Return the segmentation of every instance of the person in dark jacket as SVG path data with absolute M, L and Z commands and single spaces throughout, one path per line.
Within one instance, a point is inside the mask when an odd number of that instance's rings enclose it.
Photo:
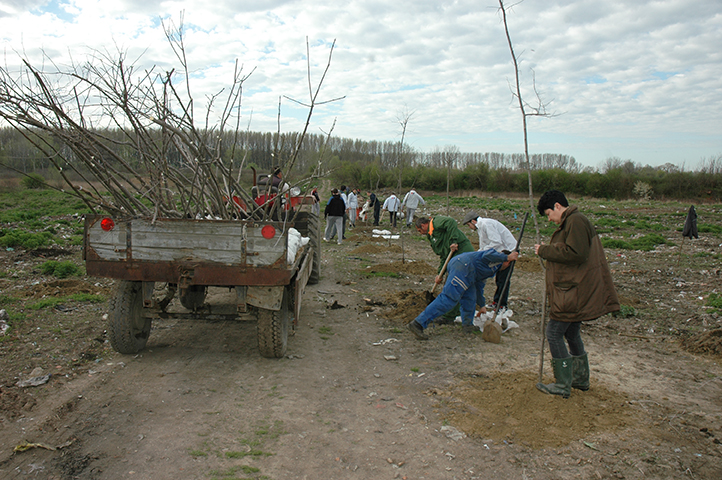
M 378 226 L 379 224 L 381 208 L 382 205 L 375 193 L 368 192 L 369 200 L 369 205 L 373 212 L 373 225 Z
M 544 192 L 537 205 L 538 212 L 559 226 L 552 236 L 549 245 L 535 244 L 535 253 L 547 261 L 546 274 L 546 287 L 549 300 L 549 322 L 545 331 L 551 353 L 555 384 L 538 383 L 537 388 L 544 393 L 558 395 L 568 399 L 572 389 L 589 390 L 589 362 L 580 333 L 581 322 L 593 320 L 620 309 L 620 305 L 601 242 L 592 223 L 574 206 L 570 206 L 564 194 L 556 189 Z
M 327 219 L 327 224 L 323 240 L 327 242 L 335 235 L 334 230 L 337 232 L 337 242 L 340 246 L 342 242 L 343 220 L 346 208 L 345 203 L 340 194 L 337 188 L 332 189 L 332 196 L 326 206 L 324 211 L 324 215 Z

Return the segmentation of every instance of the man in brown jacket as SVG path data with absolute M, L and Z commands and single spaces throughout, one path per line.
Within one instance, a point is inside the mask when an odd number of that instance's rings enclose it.
M 535 245 L 535 252 L 547 261 L 546 276 L 546 285 L 550 308 L 550 320 L 547 326 L 546 334 L 550 349 L 555 380 L 554 384 L 536 384 L 537 388 L 545 393 L 569 397 L 572 389 L 589 390 L 589 368 L 588 359 L 580 333 L 581 322 L 596 319 L 608 313 L 620 310 L 620 306 L 601 242 L 592 223 L 574 206 L 570 206 L 564 194 L 556 189 L 543 193 L 537 207 L 539 213 L 560 226 L 553 234 L 549 245 Z

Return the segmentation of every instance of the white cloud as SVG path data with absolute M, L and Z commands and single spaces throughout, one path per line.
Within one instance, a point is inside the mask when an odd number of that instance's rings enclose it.
M 146 68 L 156 64 L 165 69 L 177 62 L 164 36 L 160 19 L 167 25 L 184 15 L 187 52 L 197 101 L 229 84 L 236 58 L 247 72 L 256 67 L 245 88 L 244 111 L 253 114 L 252 130 L 275 130 L 278 98 L 284 94 L 299 100 L 308 100 L 305 38 L 310 38 L 313 82 L 317 82 L 328 59 L 330 42 L 338 41 L 321 99 L 347 96 L 343 101 L 316 109 L 312 131 L 328 128 L 337 116 L 336 136 L 395 141 L 400 131 L 395 118 L 405 108 L 414 112 L 407 140 L 421 150 L 456 142 L 463 151 L 521 151 L 521 118 L 509 88 L 514 73 L 496 1 L 467 0 L 304 2 L 299 0 L 253 1 L 140 1 L 58 0 L 50 2 L 0 1 L 0 35 L 8 67 L 19 61 L 13 52 L 21 52 L 34 62 L 42 62 L 41 52 L 61 64 L 81 60 L 94 49 L 114 53 L 126 49 L 130 58 L 142 56 L 137 67 Z M 722 153 L 722 115 L 716 106 L 722 104 L 721 74 L 722 4 L 716 0 L 699 0 L 692 7 L 686 0 L 593 0 L 526 1 L 515 6 L 508 14 L 509 29 L 520 64 L 524 98 L 533 104 L 532 69 L 538 90 L 558 117 L 529 121 L 534 152 L 568 153 L 584 164 L 597 165 L 611 154 L 643 163 L 694 163 L 702 157 Z M 300 129 L 303 116 L 284 100 L 284 130 Z

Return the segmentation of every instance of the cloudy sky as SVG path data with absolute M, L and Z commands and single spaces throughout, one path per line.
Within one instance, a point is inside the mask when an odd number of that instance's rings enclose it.
M 400 138 L 399 118 L 411 113 L 405 140 L 416 149 L 426 151 L 453 145 L 465 152 L 523 152 L 522 117 L 509 89 L 515 74 L 496 0 L 350 0 L 346 1 L 254 0 L 177 1 L 129 0 L 0 0 L 0 39 L 3 49 L 3 64 L 11 71 L 23 56 L 36 65 L 83 60 L 95 50 L 126 53 L 141 69 L 156 65 L 166 69 L 177 63 L 163 32 L 163 24 L 178 23 L 183 14 L 188 62 L 193 73 L 192 91 L 199 101 L 229 85 L 236 59 L 251 75 L 244 85 L 243 122 L 255 131 L 276 131 L 279 96 L 308 101 L 306 37 L 310 42 L 312 82 L 315 86 L 327 63 L 331 44 L 336 41 L 330 68 L 318 100 L 345 99 L 318 106 L 310 129 L 314 133 L 327 132 L 336 119 L 334 135 L 365 140 L 396 141 Z M 721 0 L 525 0 L 520 3 L 509 0 L 508 26 L 520 64 L 522 96 L 534 104 L 533 81 L 552 118 L 529 118 L 530 153 L 560 153 L 570 155 L 582 164 L 598 168 L 610 156 L 650 165 L 672 164 L 694 170 L 702 159 L 722 154 L 722 6 Z M 281 130 L 299 130 L 306 111 L 283 99 Z

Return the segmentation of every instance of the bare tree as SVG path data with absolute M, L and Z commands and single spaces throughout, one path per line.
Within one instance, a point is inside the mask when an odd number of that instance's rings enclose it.
M 504 0 L 499 0 L 499 11 L 502 17 L 507 41 L 514 66 L 515 80 L 512 90 L 512 95 L 518 102 L 522 117 L 523 134 L 524 144 L 524 153 L 528 178 L 529 198 L 530 208 L 534 221 L 536 233 L 536 244 L 541 243 L 538 219 L 534 213 L 535 209 L 531 171 L 528 148 L 527 118 L 536 116 L 543 117 L 550 117 L 555 115 L 547 113 L 546 109 L 549 104 L 542 101 L 536 88 L 535 82 L 533 78 L 533 89 L 537 104 L 533 106 L 524 101 L 521 90 L 518 58 L 514 50 L 508 27 L 507 16 L 507 8 L 504 4 Z M 539 380 L 541 383 L 543 371 L 543 359 L 545 335 L 544 328 L 546 313 L 546 282 L 544 282 L 545 288 L 544 288 L 541 317 L 542 342 L 539 369 Z M 540 262 L 544 268 L 543 263 L 540 258 Z
M 412 117 L 415 112 L 409 111 L 406 105 L 403 110 L 397 114 L 396 120 L 401 128 L 401 138 L 399 144 L 397 163 L 398 169 L 398 176 L 397 189 L 400 194 L 402 187 L 402 179 L 405 162 L 404 142 L 407 131 L 408 125 Z

